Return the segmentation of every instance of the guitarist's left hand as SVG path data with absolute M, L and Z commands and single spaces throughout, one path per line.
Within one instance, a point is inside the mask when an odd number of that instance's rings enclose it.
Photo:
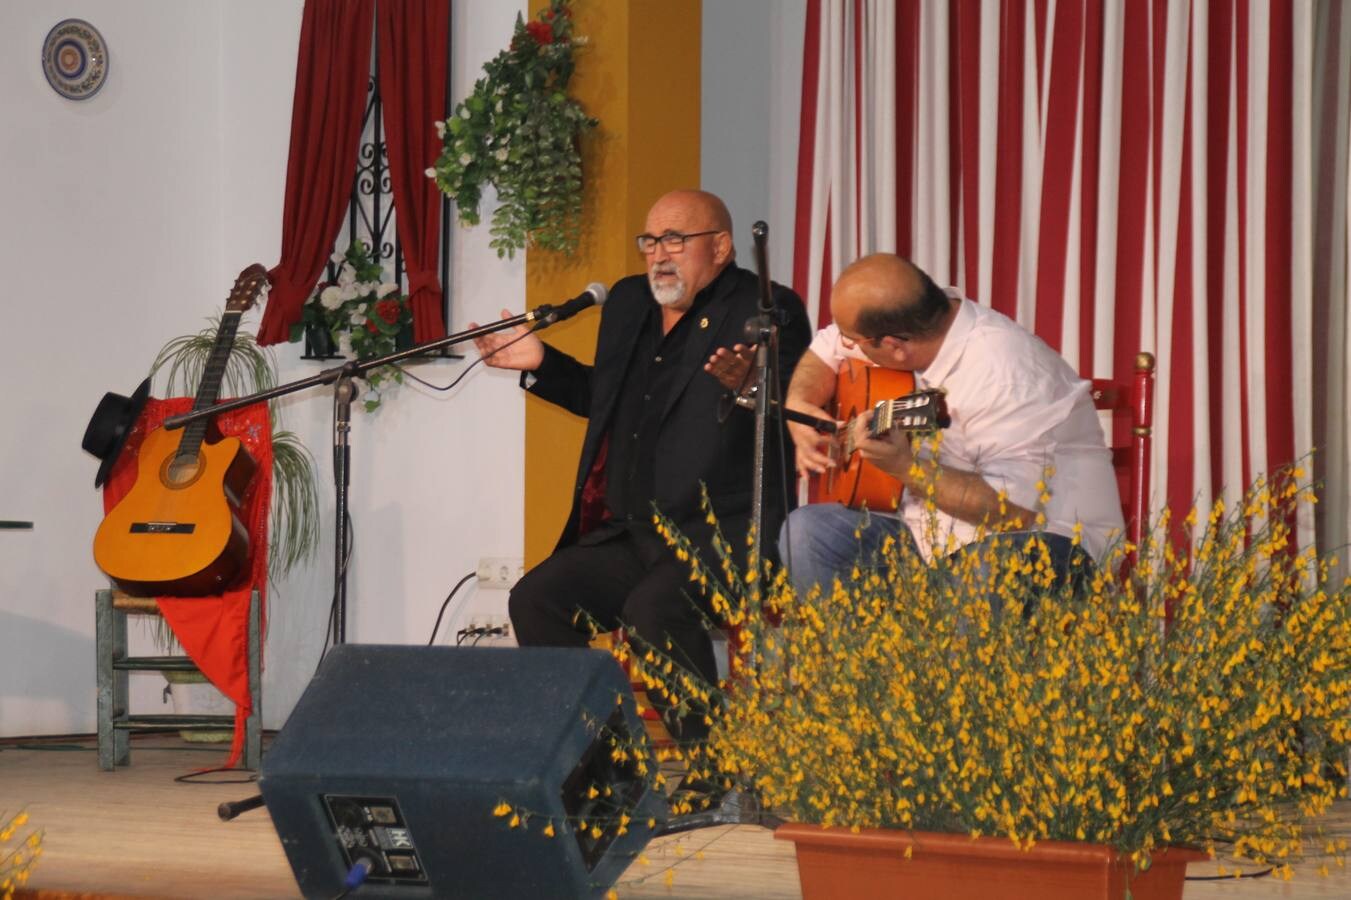
M 914 459 L 909 436 L 905 431 L 897 429 L 880 438 L 868 438 L 868 416 L 860 416 L 853 422 L 855 445 L 864 458 L 886 473 L 906 484 Z

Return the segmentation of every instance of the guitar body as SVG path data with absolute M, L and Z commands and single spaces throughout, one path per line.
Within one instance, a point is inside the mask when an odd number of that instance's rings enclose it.
M 130 594 L 188 596 L 219 593 L 233 582 L 249 554 L 249 535 L 241 520 L 243 494 L 258 465 L 237 438 L 227 437 L 215 443 L 203 443 L 195 457 L 186 465 L 175 465 L 183 432 L 158 429 L 146 436 L 139 452 L 137 477 L 132 488 L 103 519 L 94 539 L 95 562 Z
M 816 498 L 817 502 L 837 502 L 852 508 L 866 507 L 877 511 L 895 511 L 900 501 L 900 482 L 864 459 L 859 452 L 855 451 L 836 460 L 836 466 L 817 477 Z M 838 375 L 833 413 L 837 420 L 851 421 L 858 415 L 866 413 L 879 402 L 910 394 L 915 390 L 915 379 L 911 372 L 893 370 L 869 365 L 859 360 L 848 360 Z

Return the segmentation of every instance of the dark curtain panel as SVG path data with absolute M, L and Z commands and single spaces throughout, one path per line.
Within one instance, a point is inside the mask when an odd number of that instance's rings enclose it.
M 434 182 L 423 174 L 440 153 L 441 145 L 433 124 L 445 115 L 450 0 L 379 0 L 377 29 L 385 131 L 398 234 L 403 249 L 416 342 L 431 340 L 445 335 L 440 284 L 437 275 L 442 198 Z
M 349 202 L 367 88 L 372 37 L 374 0 L 306 0 L 301 25 L 283 217 L 281 259 L 269 273 L 272 287 L 258 334 L 258 343 L 267 345 L 286 341 L 329 256 Z

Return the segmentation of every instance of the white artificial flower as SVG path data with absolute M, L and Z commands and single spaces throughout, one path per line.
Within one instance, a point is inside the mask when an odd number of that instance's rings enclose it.
M 325 288 L 320 295 L 320 304 L 326 309 L 331 311 L 336 309 L 341 306 L 344 301 L 341 295 L 341 289 L 332 285 Z
M 504 147 L 497 150 L 495 154 L 497 160 L 504 163 L 508 158 L 509 154 L 507 149 Z
M 352 285 L 356 280 L 356 273 L 350 264 L 344 264 L 340 270 L 338 277 L 338 285 L 345 287 Z
M 503 112 L 503 100 L 498 100 L 495 106 L 495 111 L 499 114 Z
M 375 292 L 377 299 L 382 299 L 398 291 L 398 283 L 384 283 L 379 285 Z
M 461 112 L 461 117 L 466 120 L 471 119 L 471 112 L 466 106 Z
M 341 355 L 350 357 L 354 355 L 350 335 L 348 332 L 340 332 L 338 340 L 338 350 Z
M 446 122 L 442 120 L 437 120 L 434 124 L 435 130 L 439 139 L 443 139 L 446 131 Z
M 349 316 L 350 323 L 355 326 L 360 325 L 364 325 L 366 321 L 369 317 L 365 311 L 361 310 L 362 311 L 353 311 Z
M 345 255 L 340 252 L 335 252 L 330 256 L 330 261 L 335 264 L 342 264 L 345 260 Z
M 344 302 L 356 299 L 360 294 L 354 281 L 348 283 L 339 285 L 339 290 L 340 296 Z
M 468 166 L 472 161 L 472 157 L 467 153 L 460 155 L 460 163 L 465 166 Z
M 424 172 L 425 176 L 429 178 L 435 178 L 437 174 L 436 170 L 432 167 L 428 167 Z

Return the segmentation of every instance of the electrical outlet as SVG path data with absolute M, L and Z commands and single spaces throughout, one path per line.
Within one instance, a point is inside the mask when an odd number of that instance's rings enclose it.
M 523 559 L 515 558 L 481 558 L 477 570 L 477 580 L 480 587 L 499 589 L 510 589 L 524 573 Z
M 509 617 L 503 615 L 479 614 L 470 616 L 467 625 L 457 633 L 457 645 L 473 646 L 490 645 L 510 645 L 512 641 L 512 631 Z

